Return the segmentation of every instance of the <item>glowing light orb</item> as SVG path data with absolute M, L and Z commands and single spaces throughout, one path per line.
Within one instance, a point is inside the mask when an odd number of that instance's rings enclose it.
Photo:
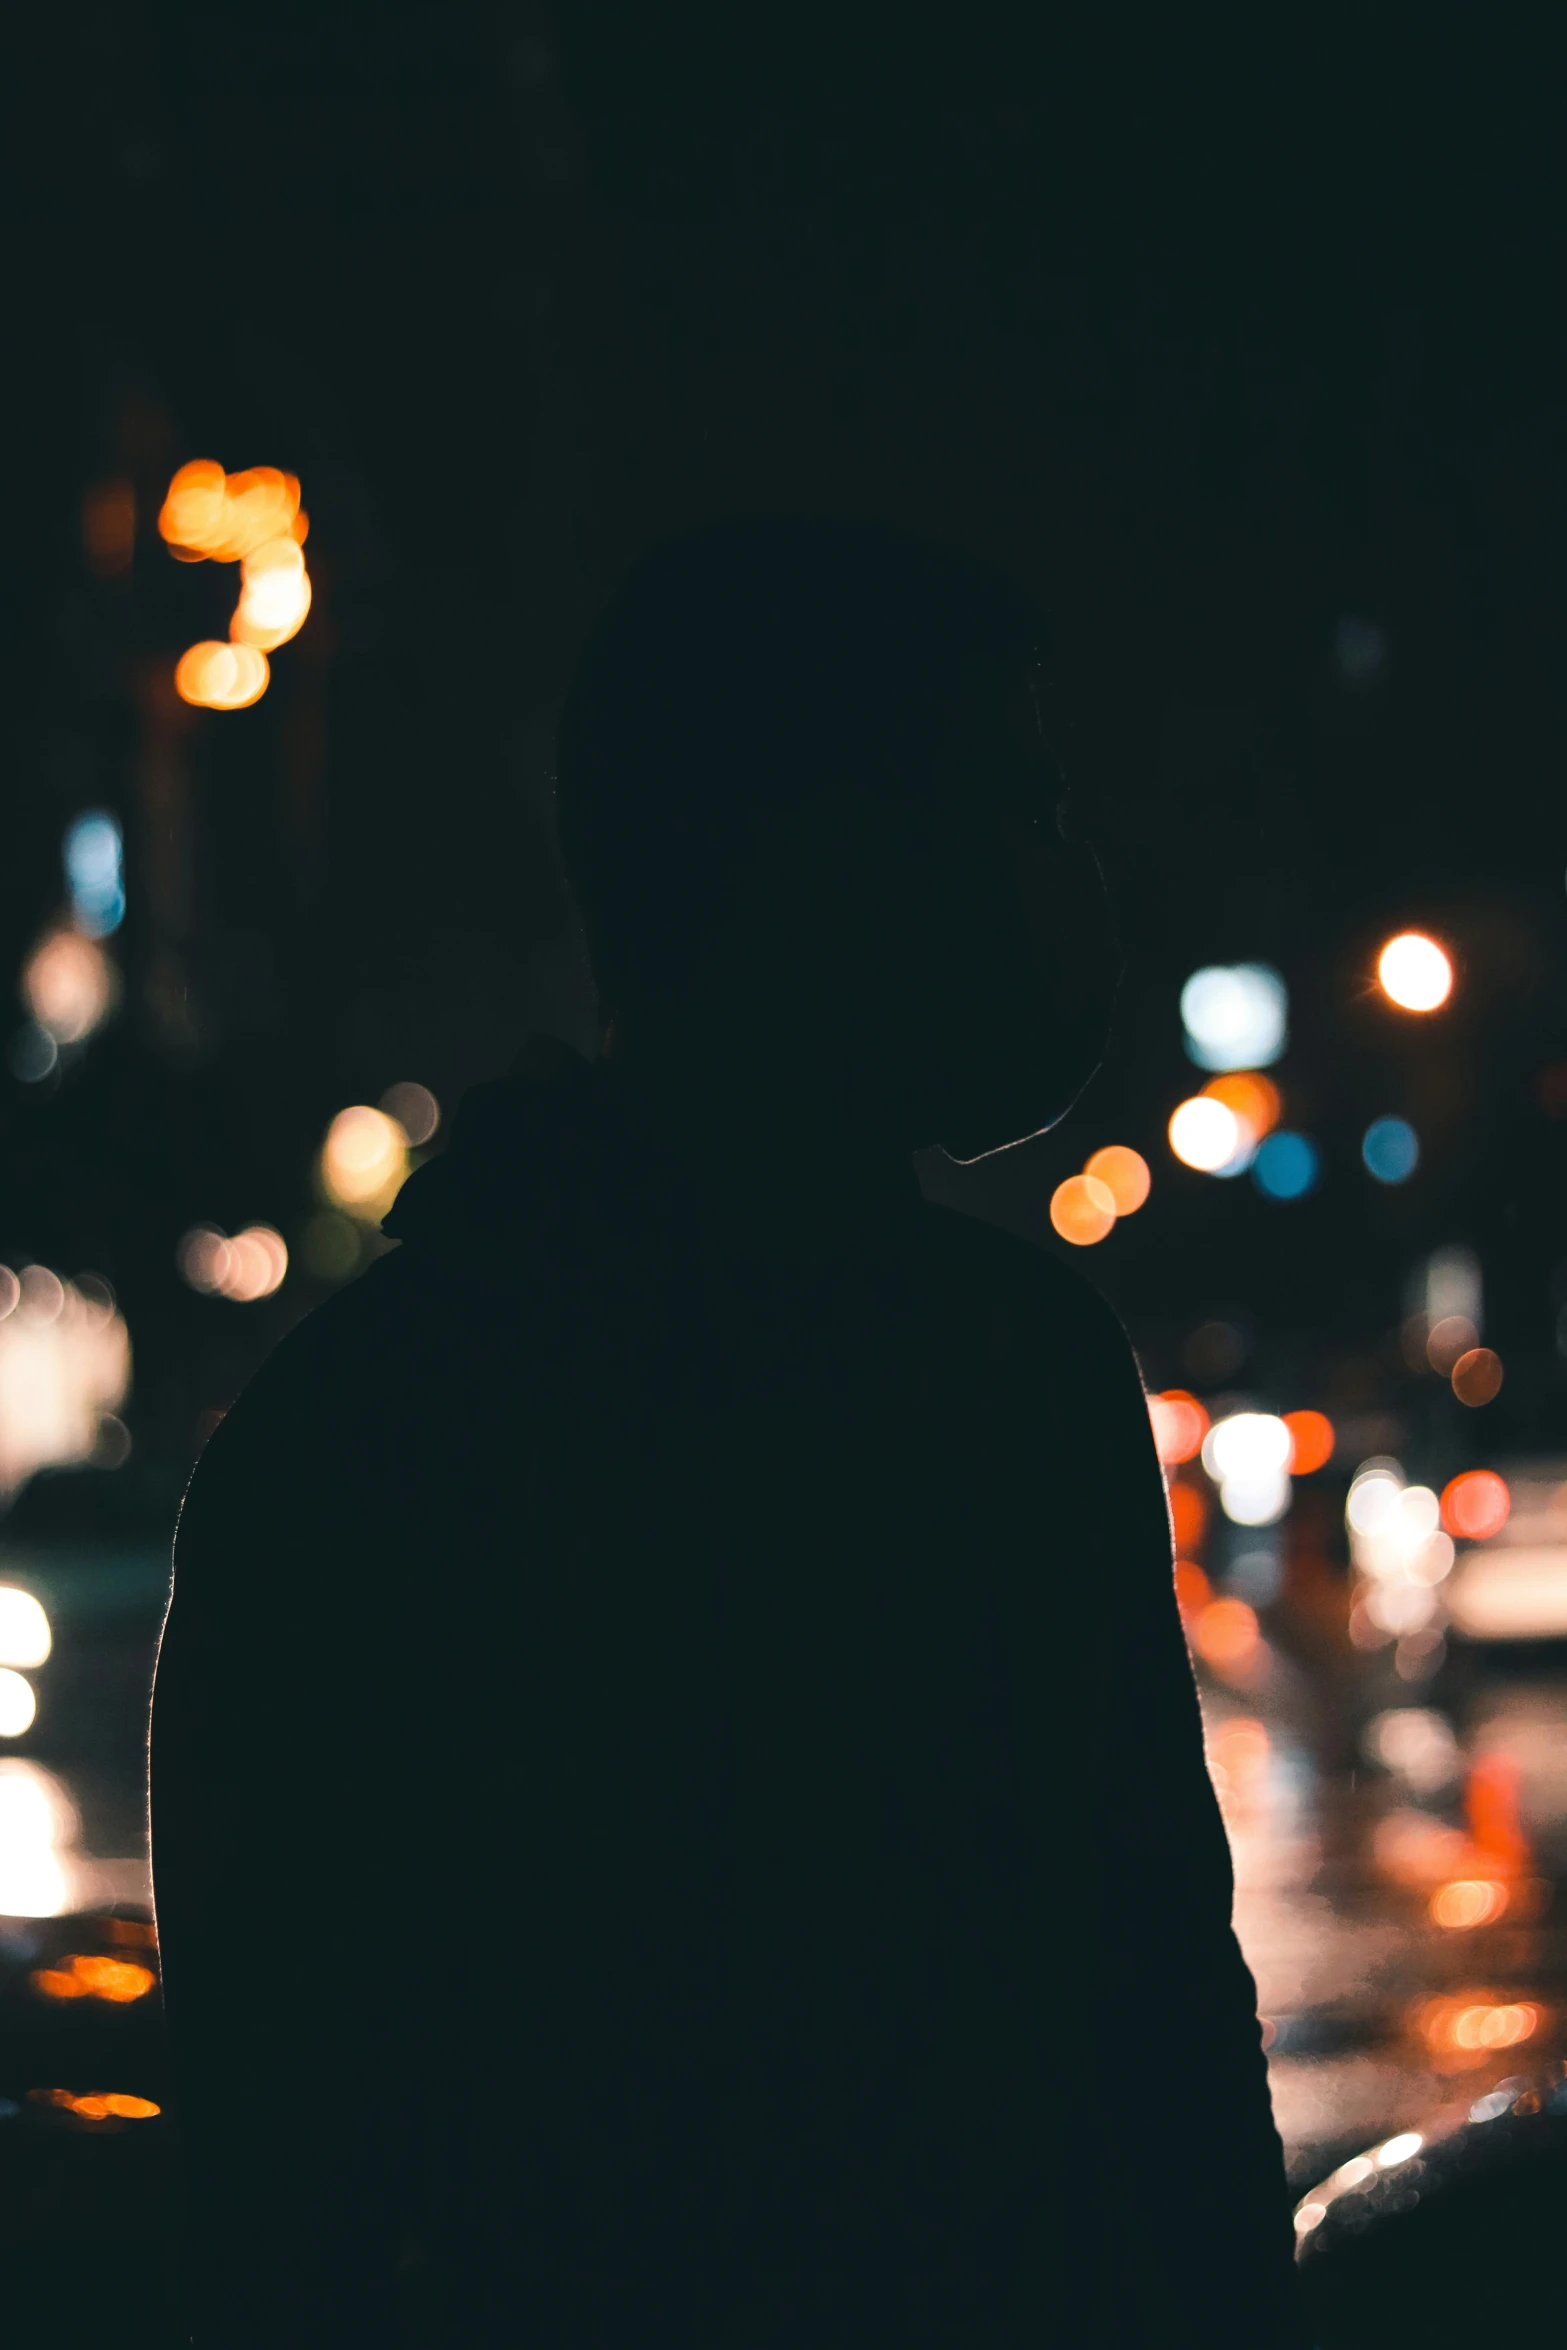
M 1472 1408 L 1478 1408 L 1494 1400 L 1503 1382 L 1503 1367 L 1499 1357 L 1491 1348 L 1475 1347 L 1461 1355 L 1453 1365 L 1450 1376 L 1453 1392 L 1460 1402 Z
M 36 1697 L 31 1685 L 21 1673 L 9 1668 L 0 1668 L 0 1737 L 17 1737 L 23 1735 L 31 1726 L 36 1716 Z
M 310 609 L 312 589 L 300 546 L 292 537 L 268 540 L 243 559 L 241 597 L 231 624 L 232 640 L 268 652 L 290 639 L 300 629 Z
M 1450 1931 L 1467 1930 L 1493 1922 L 1505 1913 L 1509 1903 L 1508 1888 L 1496 1880 L 1453 1880 L 1436 1891 L 1429 1905 L 1433 1922 Z
M 1420 1155 L 1419 1140 L 1409 1122 L 1395 1116 L 1384 1116 L 1372 1122 L 1362 1138 L 1361 1153 L 1364 1164 L 1375 1179 L 1387 1185 L 1401 1184 L 1416 1170 Z
M 1492 1471 L 1477 1470 L 1463 1473 L 1450 1481 L 1443 1489 L 1440 1506 L 1443 1521 L 1449 1533 L 1465 1540 L 1484 1541 L 1499 1533 L 1510 1516 L 1511 1493 L 1504 1479 Z
M 1409 932 L 1395 937 L 1382 948 L 1377 965 L 1378 981 L 1388 999 L 1402 1009 L 1422 1013 L 1437 1010 L 1447 999 L 1453 986 L 1453 971 L 1449 957 L 1435 941 L 1421 933 Z
M 77 925 L 89 938 L 101 938 L 116 929 L 124 916 L 125 904 L 122 871 L 122 835 L 118 821 L 106 811 L 96 810 L 80 814 L 67 829 L 63 844 L 63 860 Z
M 1184 1164 L 1200 1172 L 1215 1173 L 1233 1159 L 1241 1147 L 1241 1129 L 1233 1111 L 1211 1097 L 1195 1096 L 1180 1104 L 1170 1118 L 1167 1134 L 1173 1154 Z
M 1209 1428 L 1209 1415 L 1195 1396 L 1184 1390 L 1174 1389 L 1149 1397 L 1148 1404 L 1158 1457 L 1167 1466 L 1181 1464 L 1197 1456 Z
M 1136 1212 L 1147 1199 L 1151 1186 L 1151 1174 L 1146 1162 L 1138 1152 L 1126 1146 L 1109 1145 L 1093 1153 L 1085 1164 L 1084 1175 L 1103 1183 L 1109 1189 L 1117 1216 L 1125 1216 Z
M 1117 1220 L 1115 1200 L 1109 1185 L 1095 1176 L 1083 1174 L 1070 1177 L 1058 1185 L 1052 1195 L 1049 1210 L 1051 1225 L 1062 1238 L 1077 1246 L 1093 1245 L 1107 1237 Z
M 52 1643 L 51 1627 L 45 1610 L 33 1594 L 11 1586 L 0 1586 L 0 1665 L 31 1669 L 42 1665 L 50 1655 Z
M 271 679 L 265 654 L 252 645 L 206 640 L 190 648 L 181 658 L 175 670 L 175 689 L 186 703 L 221 711 L 247 708 L 262 697 Z
M 1282 1055 L 1287 1037 L 1288 995 L 1282 976 L 1268 964 L 1251 963 L 1206 967 L 1191 975 L 1182 989 L 1180 1003 L 1186 1053 L 1201 1068 L 1222 1071 L 1253 1070 L 1271 1065 Z
M 1316 1410 L 1299 1410 L 1283 1415 L 1283 1424 L 1289 1432 L 1291 1442 L 1290 1473 L 1295 1476 L 1311 1475 L 1327 1464 L 1332 1456 L 1335 1440 L 1333 1424 L 1327 1416 Z
M 1220 1673 L 1246 1667 L 1255 1659 L 1260 1646 L 1260 1630 L 1255 1612 L 1245 1601 L 1221 1596 L 1196 1612 L 1189 1626 L 1189 1638 L 1197 1656 Z
M 395 1119 L 369 1105 L 356 1105 L 339 1112 L 328 1130 L 319 1165 L 322 1188 L 329 1202 L 367 1220 L 376 1221 L 384 1214 L 408 1170 L 408 1146 L 405 1131 Z
M 32 952 L 22 974 L 22 994 L 38 1026 L 57 1046 L 81 1042 L 99 1026 L 114 1007 L 118 994 L 118 974 L 105 949 L 97 941 L 73 929 L 59 929 L 47 935 Z
M 1320 1164 L 1316 1147 L 1306 1136 L 1287 1130 L 1278 1130 L 1266 1138 L 1257 1151 L 1251 1169 L 1254 1185 L 1266 1197 L 1282 1202 L 1306 1197 L 1316 1185 Z
M 440 1125 L 441 1111 L 437 1099 L 427 1087 L 412 1081 L 402 1081 L 391 1086 L 381 1099 L 379 1107 L 402 1127 L 410 1146 L 419 1147 L 431 1140 Z M 1087 1171 L 1093 1173 L 1097 1171 L 1091 1161 Z

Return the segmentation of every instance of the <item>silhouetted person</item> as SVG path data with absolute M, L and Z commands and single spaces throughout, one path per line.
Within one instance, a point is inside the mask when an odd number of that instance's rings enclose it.
M 1062 1115 L 1101 1055 L 1115 966 L 1097 865 L 1058 825 L 1059 787 L 1033 710 L 1029 619 L 1004 585 L 872 529 L 770 525 L 703 533 L 646 561 L 593 641 L 561 729 L 560 818 L 608 1022 L 600 1063 L 542 1042 L 463 1104 L 447 1151 L 409 1181 L 385 1228 L 403 1244 L 293 1333 L 214 1434 L 185 1502 L 152 1721 L 153 1856 L 189 2190 L 198 2350 L 376 2342 L 487 2350 L 1087 2350 L 1101 2344 L 1264 2350 L 1294 2342 L 1290 2225 L 1249 1977 L 1230 1931 L 1231 1875 L 1175 1605 L 1167 1508 L 1135 1360 L 1113 1314 L 1066 1265 L 921 1199 L 911 1149 L 981 1155 Z

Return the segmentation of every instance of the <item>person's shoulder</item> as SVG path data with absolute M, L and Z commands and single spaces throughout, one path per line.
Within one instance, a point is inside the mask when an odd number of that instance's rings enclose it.
M 984 1333 L 988 1351 L 1037 1363 L 1041 1349 L 1050 1349 L 1064 1363 L 1122 1368 L 1134 1363 L 1130 1339 L 1116 1311 L 1086 1274 L 1051 1250 L 953 1210 L 933 1207 L 924 1237 L 927 1257 L 956 1314 Z

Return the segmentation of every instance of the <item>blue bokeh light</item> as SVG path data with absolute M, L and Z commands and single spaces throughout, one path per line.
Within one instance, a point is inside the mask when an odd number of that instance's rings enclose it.
M 81 929 L 89 936 L 102 938 L 117 928 L 124 917 L 125 903 L 122 873 L 122 835 L 116 818 L 104 810 L 91 810 L 76 817 L 66 831 L 63 846 L 64 865 L 74 913 Z
M 1279 1200 L 1291 1200 L 1303 1197 L 1313 1189 L 1318 1177 L 1320 1161 L 1316 1147 L 1306 1136 L 1287 1130 L 1279 1130 L 1268 1136 L 1259 1147 L 1251 1167 L 1253 1181 L 1264 1196 Z
M 1402 1118 L 1390 1115 L 1378 1118 L 1368 1127 L 1362 1140 L 1361 1155 L 1368 1170 L 1378 1182 L 1391 1185 L 1403 1182 L 1414 1172 L 1420 1157 L 1419 1140 L 1412 1126 Z

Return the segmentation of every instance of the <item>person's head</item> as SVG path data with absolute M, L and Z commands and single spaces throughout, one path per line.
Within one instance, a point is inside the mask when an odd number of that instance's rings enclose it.
M 1027 603 L 1005 579 L 871 525 L 760 522 L 711 529 L 663 547 L 639 564 L 589 645 L 563 715 L 557 768 L 561 836 L 616 1054 L 685 1070 L 746 1116 L 762 1092 L 827 1145 L 915 1148 L 934 1143 L 971 1158 L 1053 1123 L 1089 1079 L 1103 1050 L 1116 968 L 1103 887 L 1090 850 L 1062 836 L 1063 783 L 1043 740 L 1035 696 L 1039 637 Z

